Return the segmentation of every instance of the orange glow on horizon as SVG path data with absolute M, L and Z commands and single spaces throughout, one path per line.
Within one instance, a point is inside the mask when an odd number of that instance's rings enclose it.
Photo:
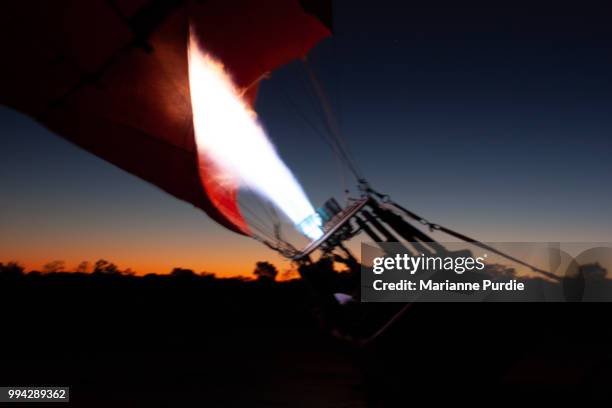
M 90 259 L 70 258 L 56 259 L 50 258 L 45 260 L 35 259 L 29 259 L 9 258 L 0 260 L 1 263 L 15 262 L 24 267 L 26 272 L 36 271 L 43 272 L 45 264 L 56 260 L 63 261 L 65 265 L 64 272 L 75 272 L 79 264 L 84 261 L 88 263 L 88 267 L 86 272 L 92 272 L 94 264 L 97 260 L 103 259 L 116 264 L 120 271 L 128 271 L 137 276 L 143 276 L 151 273 L 162 275 L 169 274 L 175 268 L 191 269 L 197 274 L 210 273 L 222 278 L 235 277 L 253 277 L 252 273 L 255 268 L 255 264 L 257 260 L 266 260 L 265 256 L 252 259 L 238 260 L 232 263 L 215 262 L 205 263 L 173 262 L 171 261 L 155 264 L 150 261 L 141 262 L 128 262 L 118 258 L 108 257 L 99 257 L 101 258 Z M 289 264 L 281 261 L 269 260 L 272 263 L 279 269 L 279 276 L 291 268 Z

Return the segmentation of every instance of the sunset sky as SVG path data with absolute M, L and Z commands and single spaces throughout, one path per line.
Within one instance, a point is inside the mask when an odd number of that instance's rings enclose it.
M 486 241 L 525 241 L 612 242 L 612 114 L 612 36 L 604 9 L 538 9 L 527 7 L 470 8 L 459 5 L 436 9 L 378 2 L 373 9 L 342 0 L 335 7 L 335 36 L 318 45 L 308 58 L 327 89 L 350 147 L 372 185 L 425 217 Z M 61 139 L 24 115 L 0 107 L 0 192 L 0 262 L 17 261 L 34 270 L 51 260 L 64 260 L 70 269 L 85 259 L 92 263 L 101 257 L 140 273 L 165 273 L 178 266 L 225 276 L 251 273 L 257 260 L 270 260 L 282 271 L 292 266 L 258 242 L 239 236 L 215 224 L 204 213 Z M 321 123 L 303 87 L 304 69 L 296 62 L 280 69 L 261 84 L 257 105 L 258 115 L 285 161 L 295 172 L 316 207 L 332 195 L 341 198 L 342 186 L 330 151 L 288 103 L 295 104 L 313 123 Z

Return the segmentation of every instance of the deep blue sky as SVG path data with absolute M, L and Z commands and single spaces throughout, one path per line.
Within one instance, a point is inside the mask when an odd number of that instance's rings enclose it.
M 499 6 L 491 2 L 487 8 L 439 4 L 426 7 L 381 1 L 362 6 L 343 0 L 335 6 L 335 37 L 320 44 L 308 57 L 328 92 L 351 150 L 373 185 L 422 215 L 487 241 L 612 241 L 612 114 L 612 38 L 609 24 L 612 14 L 604 2 L 568 7 Z M 276 262 L 279 258 L 258 244 L 217 227 L 203 213 L 60 139 L 25 117 L 3 108 L 0 117 L 3 158 L 0 162 L 0 262 L 15 258 L 36 267 L 50 259 L 66 259 L 71 265 L 81 259 L 111 258 L 125 267 L 135 265 L 160 272 L 174 265 L 231 274 L 224 266 L 238 250 L 244 258 L 237 273 L 246 273 L 249 265 L 264 257 Z M 277 70 L 261 87 L 257 106 L 259 115 L 280 152 L 299 177 L 316 206 L 332 195 L 341 196 L 341 185 L 331 153 L 292 107 L 293 102 L 313 123 L 322 124 L 303 89 L 304 72 L 299 62 Z

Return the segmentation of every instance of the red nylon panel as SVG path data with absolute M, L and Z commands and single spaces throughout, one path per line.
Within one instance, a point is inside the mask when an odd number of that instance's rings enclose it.
M 213 0 L 191 3 L 167 11 L 156 20 L 155 9 L 162 1 L 118 1 L 118 10 L 130 15 L 118 15 L 105 0 L 58 0 L 51 2 L 4 2 L 0 7 L 0 46 L 4 52 L 0 68 L 0 102 L 30 115 L 60 135 L 121 168 L 202 209 L 219 223 L 236 232 L 245 233 L 247 229 L 236 202 L 236 189 L 211 185 L 217 170 L 208 163 L 198 163 L 192 124 L 187 65 L 188 15 L 194 24 L 203 43 L 211 53 L 221 60 L 239 87 L 246 87 L 257 81 L 264 73 L 303 55 L 329 32 L 316 18 L 303 12 L 297 0 Z M 148 54 L 134 36 L 146 32 L 145 43 L 153 49 Z M 256 87 L 249 89 L 247 98 L 252 102 L 256 91 Z M 129 26 L 130 21 L 139 21 L 140 26 Z M 130 20 L 134 16 L 146 17 Z

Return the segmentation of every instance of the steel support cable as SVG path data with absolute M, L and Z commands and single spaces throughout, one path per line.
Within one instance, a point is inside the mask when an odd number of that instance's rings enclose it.
M 363 178 L 360 171 L 348 151 L 348 150 L 340 137 L 338 129 L 333 118 L 333 114 L 331 113 L 331 109 L 327 103 L 323 92 L 312 71 L 308 70 L 311 80 L 320 100 L 320 110 L 326 128 L 340 156 L 340 159 L 344 162 L 346 166 L 359 182 L 362 182 Z
M 265 223 L 251 210 L 250 209 L 243 206 L 243 208 L 249 215 L 248 219 L 249 227 L 253 227 L 263 234 L 268 235 L 268 238 L 272 236 L 268 230 Z
M 374 194 L 385 202 L 393 206 L 421 224 L 428 227 L 432 231 L 440 231 L 463 241 L 492 252 L 518 264 L 528 267 L 533 271 L 541 274 L 553 280 L 560 281 L 560 277 L 549 271 L 537 267 L 508 254 L 494 248 L 480 241 L 435 223 L 433 223 L 400 205 L 390 200 L 389 196 L 384 194 L 379 193 L 374 190 L 370 189 L 368 191 Z
M 360 183 L 364 183 L 365 180 L 349 152 L 348 147 L 343 138 L 332 111 L 331 107 L 323 89 L 314 72 L 308 63 L 306 59 L 303 59 L 304 66 L 313 87 L 317 95 L 324 114 L 324 122 L 329 132 L 334 138 L 335 142 L 338 147 L 347 166 L 351 171 Z
M 317 95 L 315 95 L 310 77 L 306 71 L 306 69 L 303 65 L 305 76 L 298 76 L 302 89 L 306 94 L 308 96 L 308 100 L 314 112 L 320 116 L 320 118 L 323 118 L 323 125 L 326 131 L 322 131 L 321 134 L 324 135 L 328 143 L 332 144 L 334 149 L 340 156 L 341 153 L 332 134 L 331 134 L 327 125 L 325 121 L 325 112 L 324 112 L 319 99 Z
M 250 233 L 251 236 L 257 238 L 274 241 L 275 240 L 272 234 L 269 232 L 257 222 L 251 219 L 249 223 Z
M 326 144 L 330 147 L 337 156 L 339 160 L 343 160 L 342 154 L 337 145 L 333 137 L 329 132 L 327 127 L 324 122 L 322 130 L 309 119 L 308 116 L 301 112 L 297 106 L 297 104 L 294 104 L 299 113 L 310 125 L 324 140 Z M 299 76 L 302 90 L 307 95 L 307 99 L 309 102 L 310 107 L 315 114 L 315 116 L 323 117 L 324 115 L 319 103 L 317 102 L 316 97 L 313 93 L 312 88 L 306 81 L 305 77 Z
M 270 239 L 274 237 L 274 234 L 269 231 L 265 221 L 259 217 L 257 213 L 253 209 L 248 206 L 243 204 L 241 207 L 249 214 L 249 226 L 252 230 L 256 230 L 261 236 L 260 238 Z M 251 235 L 254 236 L 253 231 L 251 231 Z
M 352 163 L 352 158 L 349 157 L 348 152 L 348 148 L 344 139 L 341 133 L 340 128 L 332 109 L 327 95 L 316 74 L 306 59 L 303 59 L 303 65 L 315 94 L 313 98 L 319 99 L 316 105 L 324 120 L 324 123 L 330 134 L 338 147 Z
M 306 79 L 300 76 L 300 83 L 310 102 L 312 108 L 315 113 L 319 115 L 320 118 L 323 118 L 324 126 L 324 130 L 319 130 L 317 126 L 312 125 L 322 137 L 324 141 L 331 149 L 337 160 L 336 161 L 341 184 L 344 192 L 348 196 L 350 192 L 348 179 L 346 173 L 351 171 L 346 164 L 346 161 L 340 148 L 325 123 L 325 114 L 322 109 L 320 102 L 317 102 L 317 97 L 313 93 L 312 86 L 306 83 Z
M 250 194 L 250 200 L 254 205 L 253 207 L 243 204 L 245 208 L 250 209 L 252 214 L 258 218 L 262 223 L 264 225 L 269 224 L 273 224 L 274 219 L 270 211 L 267 207 L 268 201 L 262 198 L 261 195 L 256 192 L 249 186 L 245 182 L 244 187 Z M 263 210 L 261 216 L 266 218 L 261 218 L 256 215 L 256 211 L 254 206 L 258 206 Z
M 283 87 L 283 95 L 288 104 L 292 109 L 311 129 L 316 135 L 320 137 L 323 141 L 331 150 L 336 159 L 339 169 L 340 179 L 343 186 L 347 191 L 347 183 L 343 166 L 343 162 L 341 154 L 338 150 L 334 143 L 330 140 L 328 135 L 320 129 L 302 112 L 294 101 L 290 97 Z
M 284 242 L 284 240 L 282 236 L 282 224 L 278 215 L 274 209 L 275 208 L 271 205 L 270 204 L 270 209 L 274 216 L 274 225 L 273 223 L 274 230 L 274 234 L 277 240 L 283 242 Z
M 284 255 L 283 250 L 278 246 L 281 244 L 287 247 L 292 247 L 290 243 L 286 241 L 282 238 L 281 231 L 282 224 L 274 205 L 268 201 L 260 199 L 253 189 L 248 186 L 244 187 L 251 193 L 252 198 L 263 211 L 263 214 L 258 214 L 254 207 L 243 203 L 242 208 L 250 215 L 249 220 L 252 225 L 260 234 L 256 239 L 278 252 Z M 267 220 L 261 217 L 267 217 Z M 275 241 L 275 244 L 270 243 Z
M 338 125 L 339 129 L 342 129 L 342 87 L 341 83 L 342 75 L 342 67 L 340 63 L 335 63 L 336 68 L 334 84 L 335 84 L 335 104 L 337 115 L 335 115 Z M 342 174 L 344 191 L 346 203 L 349 203 L 351 198 L 350 195 L 350 189 L 348 185 L 348 181 L 345 173 L 343 170 Z M 332 52 L 336 60 L 338 60 L 337 56 L 338 52 L 338 42 L 336 37 L 332 37 Z
M 345 158 L 343 155 L 342 148 L 334 137 L 326 121 L 326 114 L 322 107 L 321 100 L 313 92 L 312 80 L 307 72 L 305 76 L 309 77 L 310 84 L 307 84 L 305 78 L 300 76 L 300 83 L 310 102 L 312 108 L 315 113 L 318 113 L 323 120 L 324 127 L 327 131 L 321 131 L 313 125 L 322 137 L 327 145 L 331 148 L 337 158 L 338 168 L 342 186 L 344 192 L 348 195 L 349 191 L 348 182 L 345 171 L 347 167 Z M 306 116 L 299 111 L 302 116 L 306 119 Z M 347 170 L 351 171 L 350 168 Z
M 272 225 L 272 234 L 278 242 L 284 242 L 281 235 L 281 222 L 275 209 L 273 204 L 268 201 L 261 200 L 257 202 L 263 210 L 267 217 L 269 218 Z

